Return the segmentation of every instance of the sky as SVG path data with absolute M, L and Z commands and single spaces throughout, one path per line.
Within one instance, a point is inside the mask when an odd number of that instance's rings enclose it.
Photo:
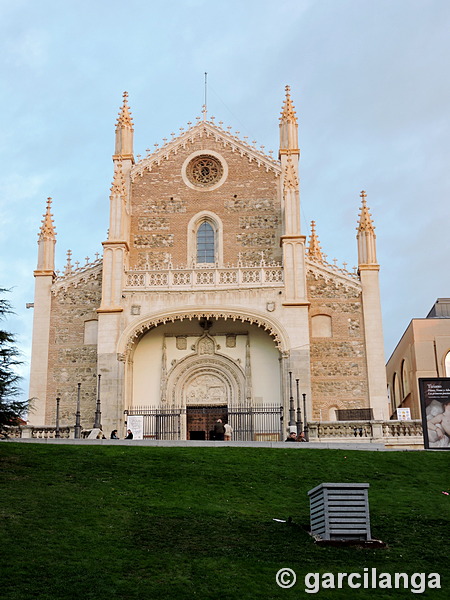
M 425 317 L 438 297 L 450 297 L 450 272 L 444 259 L 449 246 L 450 208 L 450 4 L 447 0 L 230 0 L 214 3 L 203 0 L 130 0 L 121 3 L 116 0 L 0 0 L 0 172 L 0 287 L 12 290 L 7 296 L 16 313 L 0 325 L 15 334 L 22 356 L 23 394 L 27 394 L 33 311 L 25 306 L 33 301 L 38 233 L 48 197 L 52 197 L 57 238 L 56 253 L 57 269 L 63 269 L 68 248 L 81 263 L 101 252 L 109 221 L 109 192 L 112 180 L 115 125 L 124 90 L 128 91 L 134 123 L 135 154 L 147 155 L 145 151 L 200 115 L 204 99 L 204 75 L 207 71 L 207 113 L 277 155 L 280 111 L 288 84 L 299 120 L 302 231 L 307 235 L 313 219 L 324 253 L 351 267 L 357 263 L 356 228 L 363 188 L 376 226 L 386 358 L 391 354 L 411 319 Z

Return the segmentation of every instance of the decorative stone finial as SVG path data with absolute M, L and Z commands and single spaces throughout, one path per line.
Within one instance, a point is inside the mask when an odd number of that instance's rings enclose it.
M 131 112 L 128 105 L 128 92 L 125 91 L 123 94 L 123 103 L 121 109 L 118 114 L 117 128 L 128 128 L 133 130 L 133 124 L 131 116 Z
M 297 123 L 295 108 L 291 99 L 290 94 L 290 86 L 286 85 L 285 89 L 286 91 L 286 95 L 282 109 L 280 121 L 284 122 L 293 123 Z
M 71 261 L 72 251 L 69 249 L 67 252 L 67 260 L 64 271 L 64 274 L 67 275 L 71 273 L 73 269 Z
M 375 228 L 372 221 L 371 214 L 367 206 L 366 199 L 367 195 L 365 191 L 363 190 L 360 195 L 362 201 L 362 205 L 360 210 L 359 219 L 359 223 L 357 229 L 358 232 L 367 232 L 374 233 Z
M 52 220 L 53 215 L 51 212 L 52 197 L 47 198 L 46 211 L 43 217 L 41 228 L 39 234 L 39 240 L 54 240 L 56 235 L 54 227 L 53 218 Z
M 311 233 L 310 237 L 309 246 L 307 252 L 308 257 L 323 263 L 323 258 L 322 251 L 316 231 L 315 227 L 315 223 L 314 219 L 311 223 Z

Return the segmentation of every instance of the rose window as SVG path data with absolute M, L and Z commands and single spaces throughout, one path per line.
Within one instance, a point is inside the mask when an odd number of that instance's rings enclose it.
M 201 155 L 190 161 L 186 170 L 186 174 L 190 182 L 194 185 L 200 187 L 208 187 L 218 183 L 223 174 L 223 168 L 221 162 L 216 157 L 209 155 Z

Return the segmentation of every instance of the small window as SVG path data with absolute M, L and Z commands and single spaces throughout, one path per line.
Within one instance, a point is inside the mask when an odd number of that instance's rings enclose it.
M 328 338 L 332 337 L 332 320 L 330 316 L 326 315 L 316 315 L 311 318 L 312 337 L 317 337 Z
M 197 234 L 197 263 L 215 263 L 215 235 L 214 230 L 210 223 L 205 220 L 198 229 Z

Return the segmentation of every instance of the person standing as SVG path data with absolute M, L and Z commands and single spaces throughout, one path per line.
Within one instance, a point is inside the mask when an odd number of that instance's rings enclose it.
M 229 423 L 225 423 L 224 426 L 224 440 L 227 441 L 231 441 L 232 437 L 233 429 Z
M 221 419 L 218 419 L 215 424 L 214 427 L 214 436 L 216 441 L 224 441 L 224 439 L 225 429 Z

